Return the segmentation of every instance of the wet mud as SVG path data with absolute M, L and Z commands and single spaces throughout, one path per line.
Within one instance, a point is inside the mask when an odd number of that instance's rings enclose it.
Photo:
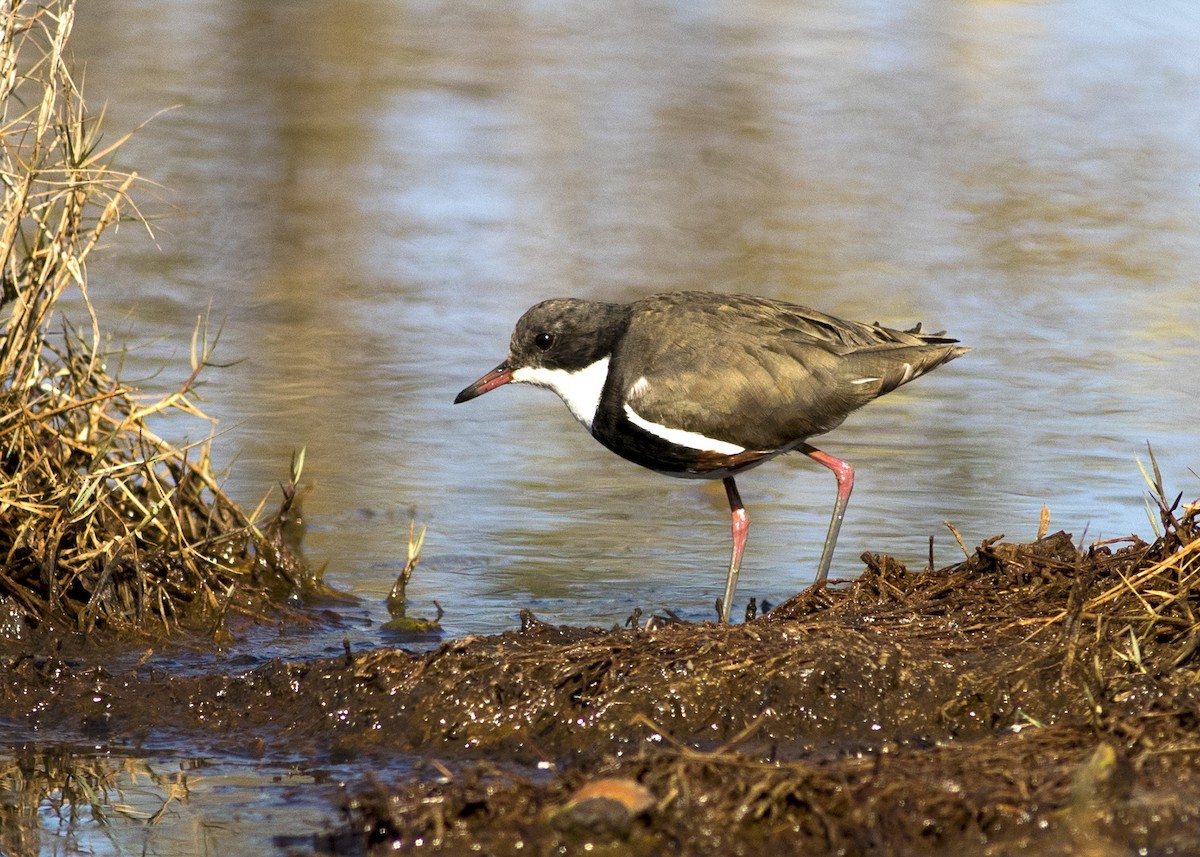
M 34 736 L 105 741 L 134 749 L 173 743 L 260 758 L 293 757 L 352 766 L 363 776 L 347 785 L 339 829 L 291 852 L 376 853 L 415 849 L 448 854 L 881 854 L 971 853 L 1200 854 L 1200 591 L 1200 545 L 1193 513 L 1152 545 L 1135 540 L 1080 551 L 1064 532 L 1025 545 L 986 541 L 965 562 L 937 571 L 911 572 L 887 556 L 865 555 L 863 577 L 824 591 L 805 591 L 760 618 L 738 625 L 667 623 L 650 628 L 554 628 L 525 613 L 521 627 L 503 635 L 455 640 L 425 654 L 389 648 L 300 663 L 276 661 L 246 673 L 179 677 L 136 666 L 120 671 L 76 664 L 63 655 L 9 654 L 0 673 L 0 719 Z M 417 759 L 415 771 L 399 780 L 371 774 L 400 753 Z

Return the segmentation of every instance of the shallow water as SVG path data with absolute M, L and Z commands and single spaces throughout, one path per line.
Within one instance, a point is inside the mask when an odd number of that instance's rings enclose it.
M 0 853 L 16 855 L 170 855 L 174 857 L 282 853 L 281 849 L 292 845 L 310 847 L 339 822 L 333 807 L 340 785 L 338 769 L 311 768 L 298 761 L 291 764 L 149 756 L 133 758 L 95 748 L 40 750 L 33 744 L 12 758 L 0 758 L 0 781 L 5 787 L 6 800 L 0 811 Z
M 229 4 L 117 0 L 81 6 L 73 45 L 94 107 L 108 102 L 108 140 L 161 111 L 122 152 L 120 162 L 154 182 L 139 197 L 154 234 L 127 223 L 90 268 L 92 294 L 117 342 L 148 343 L 125 356 L 125 376 L 161 394 L 188 374 L 186 350 L 198 313 L 224 328 L 203 392 L 223 434 L 215 445 L 233 495 L 251 507 L 285 475 L 292 449 L 307 446 L 309 552 L 333 584 L 367 598 L 355 645 L 384 641 L 382 600 L 403 562 L 409 514 L 430 528 L 411 593 L 413 612 L 430 616 L 438 598 L 451 635 L 510 628 L 525 605 L 549 621 L 612 624 L 639 607 L 710 618 L 728 557 L 728 515 L 721 486 L 665 479 L 618 460 L 585 435 L 556 398 L 544 391 L 508 388 L 455 408 L 453 395 L 501 359 L 513 321 L 536 300 L 562 294 L 621 300 L 676 287 L 755 292 L 811 305 L 847 317 L 948 330 L 976 351 L 859 413 L 818 445 L 856 465 L 858 478 L 832 574 L 857 574 L 861 551 L 889 552 L 920 568 L 933 534 L 938 565 L 961 555 L 943 520 L 956 524 L 969 546 L 993 534 L 1032 538 L 1042 505 L 1081 541 L 1150 532 L 1136 458 L 1152 442 L 1170 489 L 1195 497 L 1198 435 L 1196 272 L 1198 268 L 1200 13 L 1187 4 L 1135 9 L 1120 3 L 869 2 L 597 5 L 390 2 Z M 816 562 L 835 486 L 828 472 L 795 455 L 740 480 L 753 525 L 738 596 L 778 601 L 807 584 Z M 205 428 L 174 421 L 163 432 L 195 436 Z

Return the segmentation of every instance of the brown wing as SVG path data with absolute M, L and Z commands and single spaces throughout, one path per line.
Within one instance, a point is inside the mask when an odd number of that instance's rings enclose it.
M 945 338 L 843 320 L 804 308 L 760 298 L 692 293 L 683 303 L 674 295 L 660 295 L 639 303 L 631 328 L 639 343 L 653 343 L 638 361 L 624 361 L 624 390 L 631 391 L 630 405 L 646 420 L 752 449 L 775 449 L 833 429 L 860 406 L 964 352 Z M 675 333 L 685 327 L 689 333 L 686 342 Z

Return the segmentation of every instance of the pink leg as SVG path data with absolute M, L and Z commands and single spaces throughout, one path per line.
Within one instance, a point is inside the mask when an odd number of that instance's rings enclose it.
M 749 520 L 733 478 L 725 477 L 723 481 L 731 509 L 733 544 L 731 560 L 720 611 L 722 622 L 729 623 L 733 598 L 740 568 L 740 564 L 749 527 Z
M 849 464 L 805 443 L 799 448 L 805 455 L 834 471 L 838 486 L 837 497 L 814 583 L 815 587 L 820 588 L 825 585 L 838 535 L 853 486 L 853 468 Z

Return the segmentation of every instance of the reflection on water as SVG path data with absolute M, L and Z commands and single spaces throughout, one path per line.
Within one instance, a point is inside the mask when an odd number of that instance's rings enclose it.
M 522 605 L 552 620 L 612 623 L 637 606 L 709 617 L 728 556 L 728 519 L 720 487 L 662 479 L 618 460 L 585 436 L 554 397 L 536 390 L 501 390 L 465 409 L 450 406 L 455 393 L 501 358 L 512 323 L 527 306 L 551 294 L 624 299 L 675 286 L 751 291 L 866 320 L 944 327 L 977 350 L 907 390 L 874 404 L 819 444 L 856 465 L 859 479 L 832 573 L 855 574 L 861 550 L 888 551 L 919 567 L 934 533 L 938 563 L 954 561 L 957 549 L 941 521 L 952 520 L 968 539 L 1033 536 L 1043 502 L 1057 526 L 1089 538 L 1147 531 L 1135 458 L 1152 441 L 1170 486 L 1194 497 L 1197 438 L 1195 270 L 1200 269 L 1197 180 L 1200 12 L 1099 3 L 860 2 L 636 5 L 618 13 L 605 4 L 343 3 L 213 4 L 116 0 L 81 7 L 75 45 L 94 105 L 106 100 L 113 134 L 175 104 L 139 134 L 122 159 L 161 185 L 143 205 L 157 215 L 152 242 L 130 227 L 89 273 L 106 325 L 145 347 L 127 357 L 128 371 L 163 391 L 187 373 L 185 354 L 195 316 L 208 308 L 226 324 L 218 358 L 240 362 L 208 375 L 208 410 L 221 418 L 232 493 L 251 506 L 285 473 L 292 448 L 308 446 L 310 550 L 334 583 L 381 602 L 403 562 L 410 509 L 429 527 L 424 559 L 409 591 L 414 605 L 439 599 L 451 634 L 511 627 Z M 779 600 L 808 582 L 835 490 L 829 473 L 800 458 L 772 463 L 742 480 L 752 526 L 739 594 Z
M 0 855 L 114 854 L 184 857 L 219 854 L 234 857 L 279 853 L 280 831 L 287 831 L 286 843 L 308 846 L 333 823 L 332 797 L 338 786 L 326 773 L 257 764 L 171 759 L 147 760 L 54 748 L 42 749 L 26 746 L 0 760 Z

